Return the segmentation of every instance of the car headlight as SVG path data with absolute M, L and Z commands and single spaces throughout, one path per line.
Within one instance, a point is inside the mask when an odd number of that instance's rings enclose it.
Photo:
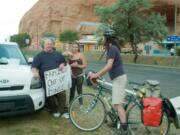
M 42 88 L 42 82 L 39 77 L 33 77 L 31 81 L 30 89 L 37 89 Z

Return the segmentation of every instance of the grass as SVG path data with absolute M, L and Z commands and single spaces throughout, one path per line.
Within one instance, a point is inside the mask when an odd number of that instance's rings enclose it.
M 0 119 L 0 135 L 114 135 L 113 130 L 110 128 L 105 124 L 99 129 L 93 132 L 83 132 L 74 127 L 69 120 L 63 118 L 59 118 L 57 119 L 53 117 L 47 112 L 44 110 L 38 112 L 21 116 L 14 117 L 12 118 Z M 40 51 L 30 50 L 26 48 L 22 50 L 26 56 L 27 57 L 31 57 L 37 54 Z M 171 124 L 171 128 L 169 134 L 170 135 L 178 135 L 180 134 L 180 130 L 175 128 L 173 124 Z M 159 62 L 167 61 L 163 59 L 159 60 L 155 59 L 157 58 L 153 58 L 148 61 L 157 61 L 155 64 L 159 63 L 158 65 L 162 64 Z M 86 92 L 93 92 L 92 90 L 86 87 Z M 95 55 L 91 55 L 94 57 L 88 57 L 96 59 L 98 57 Z M 127 61 L 131 61 L 127 59 L 131 58 L 127 57 L 126 56 Z M 147 63 L 147 60 L 141 59 L 143 60 Z M 137 62 L 140 63 L 140 61 Z
M 18 116 L 9 118 L 1 118 L 0 121 L 0 135 L 115 135 L 113 129 L 110 128 L 105 124 L 101 127 L 95 131 L 91 132 L 84 132 L 74 127 L 69 119 L 61 118 L 55 118 L 45 110 L 40 110 L 42 111 L 35 112 L 35 113 Z M 179 135 L 180 130 L 175 129 L 173 125 L 171 125 L 171 129 L 169 135 Z M 91 89 L 87 87 L 84 87 L 84 91 L 94 93 L 94 90 Z
M 155 56 L 144 56 L 140 55 L 138 58 L 136 65 L 137 64 L 143 64 L 147 65 L 164 66 L 180 68 L 180 57 L 177 56 L 173 57 L 169 56 L 165 57 Z M 102 52 L 88 52 L 84 53 L 86 57 L 87 61 L 99 61 L 100 55 L 101 57 Z M 29 57 L 33 57 L 34 56 L 39 52 L 41 51 L 39 50 L 34 50 L 26 48 L 23 48 L 21 49 L 23 53 L 24 53 L 27 58 Z M 135 56 L 131 55 L 122 55 L 123 62 L 126 64 L 135 64 L 133 61 L 133 57 Z M 102 61 L 105 61 L 105 57 L 103 57 Z M 62 51 L 60 50 L 59 50 L 57 51 Z
M 30 114 L 25 114 L 25 115 L 8 118 L 1 118 L 0 121 L 0 135 L 101 135 L 101 134 L 105 135 L 109 135 L 111 132 L 110 128 L 105 125 L 105 124 L 99 129 L 93 132 L 83 132 L 78 129 L 74 127 L 69 119 L 61 118 L 55 118 L 45 110 L 43 110 Z M 90 89 L 86 88 L 87 92 L 94 92 Z
M 136 65 L 137 64 L 142 64 L 149 65 L 162 66 L 175 67 L 180 68 L 180 57 L 178 56 L 173 56 L 175 57 L 169 56 L 153 56 L 139 55 L 137 61 Z M 99 59 L 102 53 L 100 52 L 88 52 L 90 53 L 85 53 L 85 55 L 88 61 L 99 61 Z M 121 55 L 124 63 L 127 64 L 136 64 L 133 61 L 134 55 L 132 54 L 123 54 Z M 105 55 L 101 61 L 105 61 Z

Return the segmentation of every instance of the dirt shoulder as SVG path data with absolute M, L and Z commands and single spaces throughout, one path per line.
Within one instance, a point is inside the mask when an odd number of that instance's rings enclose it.
M 139 54 L 138 59 L 136 64 L 151 65 L 152 67 L 152 65 L 156 66 L 159 65 L 157 66 L 162 66 L 171 67 L 180 68 L 180 57 L 176 56 L 148 56 L 140 55 Z M 102 52 L 88 52 L 90 53 L 85 53 L 85 55 L 87 59 L 87 61 L 101 61 L 105 61 L 105 56 L 100 60 L 100 58 L 102 54 Z M 127 64 L 135 64 L 133 61 L 133 58 L 134 56 L 130 54 L 123 54 L 121 55 L 124 63 Z

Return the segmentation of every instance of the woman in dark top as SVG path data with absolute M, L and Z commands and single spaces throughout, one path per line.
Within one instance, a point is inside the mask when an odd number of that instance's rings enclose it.
M 76 43 L 75 43 L 71 45 L 71 56 L 69 60 L 69 63 L 71 67 L 72 73 L 72 86 L 70 90 L 70 97 L 69 101 L 70 103 L 73 99 L 74 98 L 76 89 L 78 94 L 82 94 L 82 86 L 84 78 L 83 77 L 83 69 L 86 68 L 87 65 L 86 60 L 83 54 L 81 53 L 80 52 L 80 48 L 78 44 Z M 82 100 L 80 100 L 80 104 L 82 104 Z
M 122 104 L 124 99 L 126 82 L 127 82 L 127 77 L 124 71 L 123 66 L 122 60 L 120 55 L 120 51 L 118 47 L 118 42 L 117 44 L 116 38 L 114 34 L 114 31 L 107 31 L 104 35 L 103 41 L 107 51 L 107 63 L 99 72 L 90 74 L 90 79 L 97 78 L 103 75 L 108 72 L 112 81 L 112 104 L 114 104 L 116 110 L 117 110 L 120 120 L 121 123 L 120 132 L 121 135 L 127 135 L 128 133 L 127 126 L 127 122 L 126 113 L 124 109 Z

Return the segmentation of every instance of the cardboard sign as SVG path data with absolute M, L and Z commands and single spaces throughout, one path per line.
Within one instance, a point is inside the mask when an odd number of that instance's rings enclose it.
M 71 76 L 71 70 L 70 66 L 67 65 L 63 70 L 55 69 L 47 71 L 44 73 L 46 86 L 46 96 L 48 97 L 56 94 L 60 92 L 71 88 L 72 83 Z

